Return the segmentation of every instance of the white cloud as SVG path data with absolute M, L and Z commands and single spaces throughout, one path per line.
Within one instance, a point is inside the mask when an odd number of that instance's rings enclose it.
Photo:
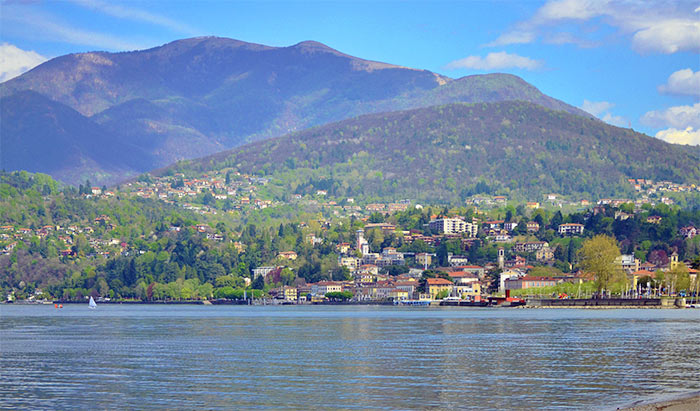
M 553 44 L 575 44 L 581 47 L 589 47 L 599 44 L 594 38 L 603 31 L 601 23 L 618 30 L 619 34 L 631 36 L 632 47 L 639 53 L 657 52 L 669 54 L 681 51 L 700 52 L 700 23 L 695 15 L 700 9 L 695 6 L 694 1 L 684 0 L 673 0 L 649 2 L 634 0 L 550 0 L 536 11 L 531 18 L 517 23 L 508 31 L 486 46 L 499 46 L 534 42 L 539 38 Z M 567 31 L 573 26 L 583 30 L 578 30 L 575 35 Z
M 521 44 L 526 44 L 531 43 L 535 41 L 537 37 L 535 33 L 531 31 L 527 30 L 513 30 L 500 35 L 497 39 L 492 42 L 485 44 L 486 47 L 497 47 L 506 45 Z
M 24 37 L 41 41 L 63 42 L 71 44 L 94 47 L 109 50 L 132 50 L 145 48 L 143 44 L 128 41 L 121 36 L 114 36 L 94 31 L 80 29 L 72 26 L 56 16 L 28 7 L 24 7 L 20 4 L 3 4 L 2 17 L 3 29 L 9 31 L 16 30 L 17 26 L 22 28 L 21 32 Z
M 634 50 L 642 53 L 651 52 L 656 52 L 668 54 L 684 51 L 700 52 L 700 22 L 677 19 L 669 19 L 660 21 L 635 33 L 632 40 Z
M 688 127 L 685 129 L 680 130 L 673 128 L 659 131 L 655 136 L 655 137 L 666 141 L 670 143 L 678 144 L 695 145 L 700 145 L 700 129 L 695 129 L 692 127 Z
M 33 51 L 26 51 L 8 43 L 2 43 L 0 46 L 0 83 L 15 77 L 31 69 L 47 60 L 47 58 Z
M 536 13 L 535 20 L 549 21 L 566 19 L 583 20 L 589 19 L 601 13 L 606 7 L 609 1 L 600 0 L 596 1 L 586 0 L 557 0 L 555 1 L 550 1 L 541 7 Z
M 628 125 L 627 119 L 621 116 L 613 115 L 609 110 L 613 108 L 615 104 L 605 101 L 595 102 L 584 99 L 583 104 L 579 108 L 597 117 L 606 123 L 620 127 Z
M 136 21 L 140 21 L 159 26 L 178 32 L 185 33 L 189 35 L 197 35 L 199 31 L 187 25 L 166 17 L 148 12 L 144 10 L 128 7 L 122 5 L 109 3 L 99 0 L 69 0 L 74 3 L 87 8 L 95 10 L 114 17 Z
M 605 113 L 605 114 L 601 119 L 605 122 L 612 125 L 619 127 L 623 127 L 628 126 L 629 123 L 626 118 L 625 118 L 621 116 L 613 115 L 610 113 Z
M 599 116 L 613 107 L 614 107 L 614 104 L 606 101 L 596 102 L 590 101 L 584 98 L 584 101 L 580 108 L 585 111 L 595 116 Z
M 558 45 L 567 44 L 573 44 L 579 47 L 584 48 L 590 48 L 599 46 L 600 42 L 580 38 L 576 36 L 571 33 L 565 32 L 561 32 L 557 33 L 547 34 L 542 38 L 545 43 Z
M 685 129 L 692 126 L 695 129 L 700 129 L 700 103 L 697 103 L 692 106 L 677 106 L 668 108 L 664 110 L 652 111 L 648 112 L 641 117 L 641 122 L 646 125 L 657 128 L 668 127 L 679 129 Z
M 456 69 L 463 68 L 481 70 L 495 70 L 507 68 L 516 68 L 530 70 L 534 70 L 539 68 L 543 65 L 541 61 L 536 60 L 514 54 L 502 52 L 489 53 L 486 57 L 476 56 L 470 56 L 447 64 L 446 68 L 451 69 Z
M 667 83 L 658 87 L 659 92 L 669 94 L 689 95 L 694 96 L 700 96 L 700 71 L 694 72 L 689 68 L 685 69 L 679 70 L 670 75 L 667 81 Z

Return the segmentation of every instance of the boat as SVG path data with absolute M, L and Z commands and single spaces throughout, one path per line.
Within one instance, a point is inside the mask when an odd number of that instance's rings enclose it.
M 92 309 L 96 309 L 96 304 L 92 296 L 91 296 L 89 300 L 89 308 Z

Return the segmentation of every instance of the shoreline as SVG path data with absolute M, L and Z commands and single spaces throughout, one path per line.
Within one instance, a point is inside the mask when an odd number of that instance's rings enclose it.
M 282 303 L 264 303 L 254 302 L 250 304 L 242 300 L 221 301 L 211 300 L 193 300 L 191 301 L 119 301 L 99 302 L 100 305 L 215 305 L 281 306 L 381 306 L 412 307 L 414 306 L 396 304 L 389 302 L 376 301 L 374 302 L 346 302 Z M 646 309 L 650 310 L 685 309 L 688 307 L 678 307 L 673 305 L 655 306 L 633 305 L 598 305 L 594 306 L 588 305 L 519 305 L 515 306 L 503 305 L 463 305 L 451 304 L 447 305 L 437 304 L 430 304 L 423 308 L 438 307 L 455 307 L 468 309 L 473 308 L 504 308 L 527 309 L 543 309 L 547 310 L 556 309 L 573 309 L 596 310 L 625 309 Z M 63 305 L 76 305 L 87 304 L 82 301 L 24 302 L 17 301 L 12 303 L 1 302 L 0 305 L 41 305 L 52 306 L 56 304 Z
M 654 400 L 639 400 L 624 406 L 616 408 L 616 410 L 623 411 L 657 411 L 661 410 L 668 411 L 689 411 L 700 410 L 700 391 L 696 391 L 674 396 L 665 396 L 665 398 Z

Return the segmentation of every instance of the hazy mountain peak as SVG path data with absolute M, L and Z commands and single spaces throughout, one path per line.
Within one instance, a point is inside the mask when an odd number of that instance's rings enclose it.
M 82 134 L 84 142 L 104 130 L 114 139 L 140 148 L 150 155 L 151 162 L 139 161 L 137 171 L 145 171 L 176 159 L 200 156 L 242 144 L 364 114 L 392 111 L 460 102 L 528 101 L 553 109 L 591 117 L 576 108 L 545 95 L 519 77 L 503 74 L 469 76 L 454 80 L 426 70 L 411 69 L 391 64 L 363 59 L 345 54 L 317 41 L 306 41 L 287 47 L 273 47 L 227 38 L 207 36 L 178 40 L 151 49 L 118 53 L 100 52 L 78 53 L 54 58 L 26 73 L 0 85 L 0 97 L 8 97 L 24 90 L 34 90 L 49 100 L 77 111 L 53 110 L 58 123 L 41 122 L 10 109 L 2 119 L 6 130 L 17 138 L 17 150 L 32 149 L 23 146 L 23 137 L 32 136 L 44 142 L 58 142 L 48 139 L 58 126 Z M 35 98 L 26 107 L 42 104 Z M 95 163 L 103 163 L 99 155 L 94 155 Z M 75 162 L 84 154 L 78 152 Z

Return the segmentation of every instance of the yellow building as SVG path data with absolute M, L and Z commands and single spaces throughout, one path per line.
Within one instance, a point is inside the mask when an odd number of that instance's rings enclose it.
M 452 282 L 443 278 L 430 278 L 426 280 L 426 286 L 428 290 L 428 293 L 431 297 L 431 299 L 435 299 L 438 294 L 446 290 L 448 291 L 448 294 L 452 292 L 453 284 Z
M 457 285 L 455 286 L 455 290 L 457 295 L 464 299 L 470 297 L 474 297 L 481 294 L 481 284 L 478 282 L 470 282 L 472 283 Z
M 297 288 L 288 286 L 284 286 L 281 291 L 284 297 L 284 300 L 291 301 L 296 301 L 297 299 L 298 293 Z
M 427 253 L 418 253 L 420 254 L 416 254 L 416 263 L 421 266 L 430 266 L 431 264 L 431 255 Z
M 407 290 L 401 289 L 395 288 L 397 289 L 392 289 L 389 293 L 389 298 L 393 300 L 398 300 L 409 299 L 409 294 Z

